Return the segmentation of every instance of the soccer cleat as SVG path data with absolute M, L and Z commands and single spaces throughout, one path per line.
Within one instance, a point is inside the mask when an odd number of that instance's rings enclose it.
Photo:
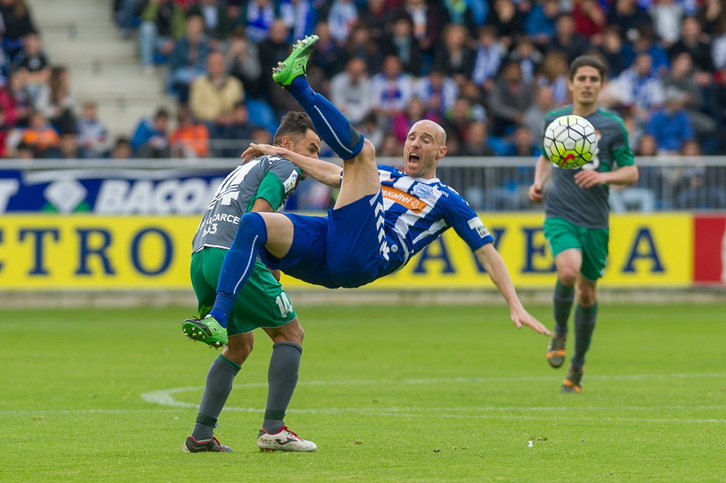
M 233 449 L 220 443 L 216 437 L 212 437 L 211 439 L 207 440 L 198 441 L 190 435 L 186 440 L 183 447 L 184 452 L 190 453 L 205 452 L 232 452 Z
M 568 368 L 567 376 L 562 383 L 561 392 L 566 393 L 577 393 L 581 392 L 581 380 L 584 372 L 584 368 L 576 368 L 571 365 Z
M 547 348 L 546 358 L 551 367 L 556 368 L 561 367 L 565 359 L 566 354 L 565 349 L 567 334 L 561 335 L 562 336 L 553 333 Z
M 227 344 L 228 341 L 227 330 L 220 325 L 212 316 L 208 315 L 201 320 L 197 318 L 187 319 L 182 323 L 182 329 L 185 335 L 191 340 L 203 342 L 214 348 L 220 348 Z
M 311 452 L 316 450 L 317 446 L 313 442 L 302 439 L 295 433 L 291 431 L 284 425 L 280 431 L 274 434 L 269 433 L 263 429 L 260 429 L 257 444 L 261 451 L 266 452 L 282 451 L 291 452 Z
M 315 49 L 316 44 L 319 39 L 318 35 L 311 35 L 297 41 L 288 57 L 283 61 L 279 63 L 277 67 L 274 67 L 272 76 L 274 81 L 284 88 L 290 85 L 294 78 L 307 74 L 307 65 L 310 56 Z

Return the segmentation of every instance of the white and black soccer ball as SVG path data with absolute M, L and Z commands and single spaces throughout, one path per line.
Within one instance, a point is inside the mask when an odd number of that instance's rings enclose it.
M 598 153 L 597 140 L 597 134 L 592 124 L 586 118 L 571 114 L 559 117 L 550 123 L 544 132 L 543 148 L 546 155 L 554 164 L 562 168 L 571 169 L 581 167 L 590 161 Z

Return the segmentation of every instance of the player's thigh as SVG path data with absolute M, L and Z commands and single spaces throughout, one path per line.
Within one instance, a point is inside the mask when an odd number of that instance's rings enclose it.
M 596 281 L 604 275 L 609 251 L 609 229 L 585 229 L 583 236 L 584 241 L 583 246 L 583 261 L 581 271 L 582 275 L 587 279 L 591 281 Z
M 287 295 L 280 284 L 259 259 L 249 279 L 236 298 L 228 324 L 228 333 L 233 334 L 249 332 L 257 328 L 275 328 L 283 326 L 296 318 L 296 313 Z
M 370 141 L 366 139 L 362 150 L 357 156 L 351 159 L 343 161 L 343 176 L 340 191 L 335 204 L 335 208 L 343 207 L 362 198 L 362 197 L 374 194 L 380 189 L 380 183 L 376 161 L 375 152 L 375 148 Z
M 280 327 L 272 328 L 262 328 L 268 335 L 274 343 L 283 342 L 292 342 L 301 345 L 304 337 L 304 331 L 297 318 Z
M 294 226 L 291 220 L 285 215 L 278 213 L 257 213 L 263 217 L 267 231 L 267 242 L 264 247 L 273 255 L 278 258 L 282 258 L 288 253 L 293 242 L 294 230 Z
M 565 220 L 558 218 L 546 218 L 544 226 L 544 234 L 552 253 L 560 280 L 568 284 L 574 283 L 581 267 L 582 261 L 583 241 L 580 235 L 580 228 Z
M 221 268 L 226 250 L 218 248 L 205 248 L 200 251 L 192 254 L 190 269 L 190 275 L 192 286 L 196 296 L 198 304 L 198 315 L 200 318 L 205 316 L 213 306 L 216 298 L 216 288 Z

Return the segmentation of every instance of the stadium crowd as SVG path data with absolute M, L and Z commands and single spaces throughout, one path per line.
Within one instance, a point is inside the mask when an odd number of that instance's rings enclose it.
M 624 117 L 635 154 L 726 154 L 726 14 L 722 0 L 114 0 L 112 9 L 122 37 L 138 43 L 139 58 L 145 72 L 166 71 L 164 88 L 179 101 L 175 113 L 161 107 L 141 120 L 128 136 L 111 141 L 93 103 L 75 106 L 68 70 L 48 60 L 26 0 L 0 0 L 3 55 L 0 94 L 0 148 L 4 157 L 236 157 L 250 139 L 268 143 L 281 116 L 298 104 L 270 79 L 271 68 L 286 57 L 291 41 L 314 32 L 321 38 L 308 76 L 312 86 L 328 97 L 374 143 L 380 156 L 399 156 L 406 132 L 414 121 L 427 117 L 446 126 L 449 156 L 537 156 L 545 113 L 568 103 L 567 77 L 569 61 L 587 52 L 606 61 L 610 76 L 600 104 Z

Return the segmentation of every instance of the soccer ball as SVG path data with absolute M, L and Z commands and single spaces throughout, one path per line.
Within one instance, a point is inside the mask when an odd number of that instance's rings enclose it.
M 550 123 L 544 132 L 543 148 L 546 155 L 554 164 L 562 168 L 572 169 L 580 167 L 589 162 L 598 152 L 596 131 L 592 124 L 586 119 L 580 116 L 570 114 L 559 117 Z

